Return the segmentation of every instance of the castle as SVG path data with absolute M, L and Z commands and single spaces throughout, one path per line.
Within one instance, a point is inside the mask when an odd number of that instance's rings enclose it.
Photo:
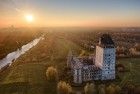
M 96 54 L 94 58 L 94 56 L 84 57 L 79 57 L 73 56 L 72 52 L 69 53 L 67 61 L 67 66 L 71 68 L 71 71 L 73 75 L 73 82 L 77 84 L 81 84 L 83 82 L 95 80 L 111 80 L 115 79 L 115 62 L 116 58 L 114 57 L 116 57 L 115 52 L 116 52 L 114 43 L 112 39 L 109 34 L 103 34 L 100 38 L 98 45 L 96 45 Z

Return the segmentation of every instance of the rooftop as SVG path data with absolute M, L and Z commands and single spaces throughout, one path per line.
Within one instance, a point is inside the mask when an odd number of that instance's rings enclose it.
M 114 47 L 115 44 L 114 43 L 110 35 L 108 34 L 104 34 L 100 37 L 99 44 L 100 45 L 106 47 Z

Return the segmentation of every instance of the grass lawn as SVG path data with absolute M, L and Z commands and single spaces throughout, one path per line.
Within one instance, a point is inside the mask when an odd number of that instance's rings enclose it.
M 13 94 L 44 94 L 48 92 L 50 92 L 52 94 L 56 94 L 56 83 L 54 82 L 48 82 L 46 79 L 45 70 L 46 72 L 47 65 L 43 63 L 38 64 L 36 63 L 29 63 L 27 64 L 22 64 L 17 66 L 12 69 L 11 70 L 9 74 L 1 84 L 0 87 L 0 94 L 10 94 L 8 93 Z
M 64 69 L 66 65 L 67 60 L 66 56 L 67 57 L 69 50 L 73 50 L 77 53 L 80 54 L 80 53 L 82 49 L 81 47 L 68 40 L 58 36 L 59 35 L 50 34 L 48 37 L 47 35 L 43 41 L 42 41 L 19 58 L 11 66 L 5 73 L 4 75 L 0 75 L 0 94 L 56 94 L 56 82 L 51 82 L 47 81 L 45 73 L 48 66 L 54 66 L 58 69 L 59 75 L 65 75 L 62 77 L 66 76 Z M 116 83 L 120 83 L 123 85 L 126 81 L 130 80 L 138 84 L 140 84 L 140 73 L 139 75 L 140 67 L 140 59 L 136 59 L 135 58 L 131 59 L 120 59 L 116 61 L 123 64 L 124 64 L 127 70 L 130 70 L 130 61 L 132 62 L 131 65 L 131 74 L 130 71 L 123 73 L 119 73 L 119 76 L 122 81 L 122 83 L 119 81 Z
M 9 69 L 6 74 L 8 74 L 5 76 L 1 75 L 0 88 L 0 94 L 56 94 L 56 82 L 48 82 L 45 75 L 47 67 L 50 66 L 55 66 L 60 74 L 60 75 L 65 73 L 61 72 L 64 71 L 64 66 L 65 68 L 67 60 L 66 58 L 68 54 L 69 50 L 73 49 L 74 50 L 78 52 L 80 52 L 81 48 L 75 44 L 70 41 L 61 38 L 59 37 L 49 36 L 44 40 L 42 41 L 37 45 L 30 50 L 25 54 L 20 57 L 17 61 L 13 63 Z M 5 79 L 2 79 L 3 78 Z
M 125 82 L 130 81 L 136 84 L 136 85 L 140 85 L 140 79 L 139 81 L 140 77 L 140 72 L 139 74 L 140 70 L 140 58 L 128 58 L 126 59 L 120 59 L 116 62 L 123 64 L 125 67 L 127 71 L 123 73 L 119 73 L 119 76 L 122 80 L 123 81 L 119 84 L 123 85 Z
M 8 28 L 10 29 L 6 28 L 8 29 L 0 29 L 0 49 L 1 47 L 0 52 L 0 59 L 4 58 L 5 56 L 11 52 L 15 51 L 23 45 L 27 44 L 28 43 L 39 36 L 41 35 L 39 34 L 38 30 L 24 29 L 20 30 L 22 29 L 13 29 L 15 30 Z

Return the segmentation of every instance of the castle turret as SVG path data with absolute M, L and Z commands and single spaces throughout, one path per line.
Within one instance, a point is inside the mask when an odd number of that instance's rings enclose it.
M 109 34 L 103 34 L 100 38 L 99 43 L 96 47 L 96 56 L 95 65 L 99 68 L 101 69 L 101 78 L 99 79 L 104 80 L 115 79 L 115 56 L 116 58 L 115 53 L 115 46 L 113 41 Z
M 72 66 L 71 62 L 73 58 L 73 55 L 71 49 L 68 54 L 67 61 L 67 67 L 71 67 Z

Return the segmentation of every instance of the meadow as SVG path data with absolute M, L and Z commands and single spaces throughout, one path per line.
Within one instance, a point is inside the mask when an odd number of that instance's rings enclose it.
M 68 41 L 61 38 L 60 37 L 52 36 L 52 34 L 49 35 L 46 35 L 44 40 L 40 42 L 37 46 L 33 47 L 32 49 L 22 56 L 15 62 L 12 64 L 10 68 L 2 73 L 5 75 L 1 75 L 0 90 L 1 93 L 10 94 L 8 93 L 26 94 L 24 93 L 31 94 L 44 94 L 48 92 L 51 94 L 56 94 L 56 83 L 50 82 L 46 80 L 46 75 L 45 75 L 47 67 L 50 66 L 54 66 L 58 68 L 59 70 L 60 76 L 66 74 L 61 71 L 65 71 L 63 69 L 66 65 L 66 58 L 68 53 L 72 46 L 75 50 L 79 50 L 80 47 L 79 47 L 71 42 L 68 43 Z
M 2 28 L 4 29 L 0 29 L 0 49 L 1 47 L 0 52 L 0 59 L 4 58 L 7 54 L 16 50 L 20 48 L 21 46 L 26 44 L 31 41 L 37 37 L 39 37 L 40 33 L 39 35 L 40 32 L 37 31 L 39 31 L 38 29 L 36 30 L 28 28 Z
M 140 72 L 139 74 L 140 68 L 140 58 L 124 58 L 126 59 L 121 59 L 117 60 L 117 62 L 124 65 L 125 67 L 126 72 L 118 73 L 118 74 L 122 81 L 121 80 L 120 85 L 124 85 L 125 83 L 125 82 L 129 81 L 136 84 L 136 85 L 140 85 L 140 79 L 139 81 L 140 77 Z
M 20 57 L 6 70 L 1 73 L 0 74 L 0 94 L 55 94 L 58 92 L 56 91 L 57 83 L 55 82 L 47 81 L 46 76 L 46 70 L 49 66 L 53 66 L 58 69 L 59 76 L 59 80 L 63 80 L 70 83 L 72 82 L 71 76 L 72 75 L 67 72 L 66 61 L 67 63 L 67 57 L 70 50 L 74 51 L 76 55 L 79 55 L 84 49 L 87 56 L 90 52 L 94 54 L 94 50 L 92 51 L 86 49 L 82 46 L 76 41 L 74 43 L 73 39 L 76 38 L 76 33 L 68 31 L 69 32 L 64 32 L 58 31 L 50 32 L 44 31 L 45 36 L 44 37 L 45 39 L 39 42 L 36 46 L 31 49 L 26 53 Z M 116 63 L 124 64 L 125 68 L 128 71 L 122 72 L 117 72 L 118 77 L 115 81 L 111 82 L 119 85 L 123 87 L 128 81 L 132 82 L 134 84 L 139 86 L 140 84 L 140 80 L 139 82 L 140 77 L 139 73 L 140 69 L 139 68 L 140 66 L 139 61 L 140 63 L 140 58 L 120 58 L 119 60 L 118 58 Z M 97 38 L 96 40 L 91 39 L 96 42 Z M 96 37 L 98 36 L 94 35 L 92 35 Z M 79 35 L 77 38 L 80 37 Z M 83 39 L 82 37 L 81 40 Z

